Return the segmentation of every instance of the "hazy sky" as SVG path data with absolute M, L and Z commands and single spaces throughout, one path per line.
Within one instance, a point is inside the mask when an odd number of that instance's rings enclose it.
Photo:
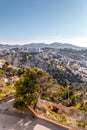
M 0 0 L 0 43 L 7 43 L 14 44 L 21 43 L 19 44 L 34 42 L 43 42 L 47 43 L 58 42 L 65 42 L 70 43 L 81 46 L 87 46 L 87 0 Z

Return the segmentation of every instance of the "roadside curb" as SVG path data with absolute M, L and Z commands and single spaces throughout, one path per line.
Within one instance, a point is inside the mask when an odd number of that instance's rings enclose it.
M 5 102 L 11 99 L 15 98 L 15 94 L 14 96 L 6 96 L 2 99 L 0 100 L 0 104 L 5 101 Z
M 57 123 L 59 122 L 54 121 L 51 119 L 49 119 L 43 116 L 37 115 L 38 114 L 34 111 L 35 110 L 30 107 L 28 107 L 30 111 L 32 111 L 33 114 L 38 118 L 49 122 L 58 126 L 65 128 L 67 130 L 78 130 L 76 128 L 72 128 L 63 124 Z
M 58 126 L 61 127 L 65 128 L 67 130 L 78 130 L 74 128 L 72 128 L 69 126 L 62 124 L 59 123 L 51 119 L 46 118 L 45 116 L 41 116 L 37 114 L 34 110 L 35 109 L 32 109 L 29 105 L 28 109 L 39 119 L 44 120 L 48 122 Z M 6 96 L 4 99 L 0 100 L 0 104 L 3 102 L 5 102 L 11 99 L 15 98 L 15 94 L 14 96 Z

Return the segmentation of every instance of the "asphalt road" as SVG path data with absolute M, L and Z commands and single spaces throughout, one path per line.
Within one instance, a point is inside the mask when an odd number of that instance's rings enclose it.
M 0 130 L 68 130 L 64 128 L 53 124 L 44 120 L 40 119 L 39 119 L 36 117 L 33 118 L 33 113 L 30 111 L 26 111 L 25 113 L 21 113 L 14 108 L 13 109 L 13 105 L 14 99 L 11 99 L 7 100 L 3 102 L 0 103 Z

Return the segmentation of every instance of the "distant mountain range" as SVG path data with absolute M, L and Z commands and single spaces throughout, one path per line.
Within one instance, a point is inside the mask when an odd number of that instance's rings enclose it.
M 50 48 L 54 48 L 58 49 L 56 48 L 60 49 L 69 48 L 78 50 L 81 49 L 87 49 L 87 48 L 76 46 L 71 44 L 65 43 L 54 42 L 54 43 L 47 44 L 45 43 L 33 43 L 21 45 L 11 45 L 7 44 L 3 45 L 5 44 L 0 44 L 0 49 L 5 49 L 18 48 L 26 48 L 24 47 L 29 48 L 47 48 L 45 47 Z

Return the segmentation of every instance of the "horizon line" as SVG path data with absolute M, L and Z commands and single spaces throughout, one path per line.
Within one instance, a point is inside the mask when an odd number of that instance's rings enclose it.
M 62 42 L 49 42 L 51 43 L 47 42 L 28 42 L 30 43 L 22 42 L 15 42 L 11 43 L 13 42 L 9 43 L 11 42 L 4 43 L 0 42 L 1 45 L 8 45 L 15 46 L 13 45 L 17 46 L 15 45 L 20 46 L 31 44 L 48 44 L 48 45 L 56 43 L 62 44 L 66 44 L 78 47 L 87 48 L 86 46 L 82 46 L 76 45 L 72 43 Z

